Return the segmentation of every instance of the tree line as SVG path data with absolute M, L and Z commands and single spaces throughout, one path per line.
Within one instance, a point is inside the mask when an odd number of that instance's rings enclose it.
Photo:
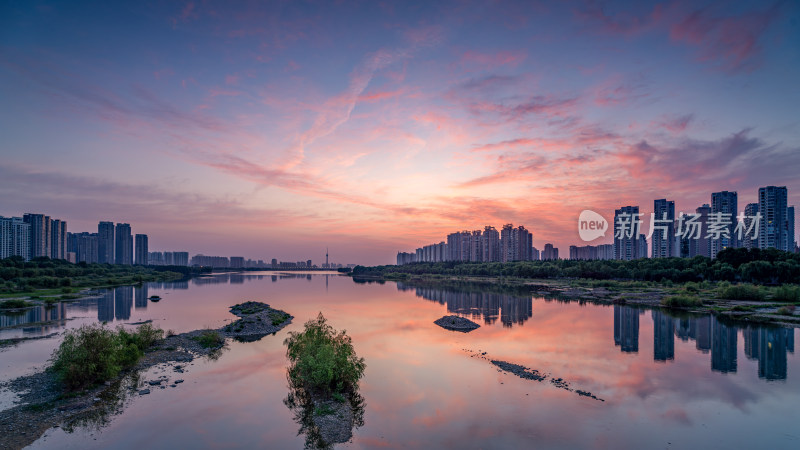
M 715 259 L 699 256 L 691 258 L 646 258 L 628 261 L 616 260 L 573 260 L 523 261 L 506 263 L 468 262 L 453 261 L 432 263 L 413 263 L 399 266 L 393 265 L 368 267 L 356 266 L 352 271 L 353 276 L 376 276 L 389 278 L 407 275 L 433 275 L 537 278 L 564 278 L 611 279 L 663 282 L 669 280 L 673 282 L 723 281 L 767 284 L 800 283 L 800 255 L 775 249 L 756 249 L 733 248 L 720 251 Z

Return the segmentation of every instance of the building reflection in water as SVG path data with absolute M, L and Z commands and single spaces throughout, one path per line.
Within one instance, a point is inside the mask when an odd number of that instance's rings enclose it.
M 243 274 L 239 273 L 233 273 L 231 274 L 230 275 L 230 283 L 233 284 L 243 284 L 245 280 L 245 276 Z
M 690 319 L 689 328 L 689 337 L 695 340 L 696 349 L 705 354 L 711 351 L 711 323 L 713 318 L 710 314 L 696 319 Z
M 737 340 L 738 336 L 736 328 L 725 324 L 715 319 L 712 321 L 711 370 L 725 373 L 735 373 L 737 370 Z
M 622 352 L 631 353 L 638 353 L 639 328 L 639 314 L 645 311 L 634 308 L 628 306 L 614 305 L 614 338 L 615 346 L 619 346 Z
M 148 300 L 148 284 L 143 284 L 136 287 L 135 292 L 135 296 L 134 303 L 136 310 L 145 310 L 147 306 Z
M 181 281 L 176 281 L 164 282 L 160 288 L 166 289 L 181 290 L 185 290 L 189 288 L 189 280 L 183 280 Z
M 229 283 L 230 279 L 230 274 L 226 273 L 221 274 L 206 276 L 195 277 L 191 279 L 193 284 L 199 286 L 213 284 L 225 284 Z
M 38 324 L 23 328 L 23 334 L 28 335 L 36 335 L 45 334 L 54 328 L 59 328 L 65 324 L 66 314 L 66 303 L 60 302 L 55 304 L 39 306 L 19 312 L 0 314 L 0 328 L 18 326 L 28 324 Z
M 114 319 L 114 297 L 115 289 L 109 289 L 102 293 L 100 297 L 97 300 L 97 313 L 98 321 L 103 322 L 112 322 Z
M 443 289 L 430 287 L 418 287 L 401 283 L 397 283 L 398 290 L 405 291 L 414 291 L 416 296 L 430 300 L 446 306 L 447 312 L 469 317 L 476 320 L 482 320 L 486 324 L 494 324 L 499 318 L 504 327 L 510 327 L 514 325 L 522 325 L 532 317 L 532 297 L 526 297 L 500 293 L 475 291 Z
M 122 286 L 117 288 L 116 287 L 115 300 L 115 311 L 114 315 L 117 320 L 126 320 L 130 319 L 131 313 L 133 306 L 133 293 L 134 289 L 133 286 Z
M 675 318 L 674 319 L 660 310 L 653 309 L 651 312 L 654 325 L 654 361 L 666 361 L 674 359 L 674 332 L 677 331 Z M 688 329 L 687 331 L 687 340 L 688 338 Z
M 673 318 L 668 311 L 654 309 L 650 312 L 653 320 L 654 361 L 667 361 L 675 359 L 675 336 L 685 342 L 694 340 L 696 349 L 705 354 L 711 353 L 711 370 L 723 373 L 736 373 L 738 368 L 737 356 L 738 334 L 739 328 L 732 324 L 721 322 L 711 315 Z M 742 328 L 744 338 L 745 354 L 748 359 L 757 360 L 759 378 L 770 380 L 783 380 L 787 378 L 787 353 L 794 353 L 794 328 L 788 328 L 757 326 L 750 325 Z M 614 341 L 621 351 L 632 353 L 638 352 L 639 316 L 644 311 L 628 306 L 614 305 Z
M 781 380 L 787 378 L 787 353 L 794 353 L 794 328 L 773 328 L 749 326 L 743 329 L 745 352 L 746 358 L 758 361 L 758 371 L 759 377 L 768 380 Z

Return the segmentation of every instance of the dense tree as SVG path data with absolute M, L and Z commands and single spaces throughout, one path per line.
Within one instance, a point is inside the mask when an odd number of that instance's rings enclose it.
M 383 276 L 388 278 L 411 275 L 436 274 L 455 276 L 491 276 L 533 278 L 560 278 L 625 279 L 662 282 L 667 281 L 677 282 L 700 281 L 746 281 L 763 284 L 800 283 L 800 255 L 773 249 L 737 249 L 723 249 L 714 260 L 700 256 L 689 258 L 648 258 L 629 261 L 605 260 L 588 261 L 570 260 L 544 261 L 526 261 L 509 263 L 463 262 L 416 263 L 399 266 L 354 267 L 353 276 Z

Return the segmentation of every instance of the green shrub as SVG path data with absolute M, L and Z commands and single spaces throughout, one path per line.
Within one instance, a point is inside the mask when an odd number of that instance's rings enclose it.
M 796 302 L 800 301 L 800 286 L 796 285 L 782 285 L 774 290 L 772 299 L 776 301 Z
M 754 300 L 761 301 L 765 299 L 765 294 L 763 290 L 757 286 L 749 284 L 736 284 L 718 288 L 717 296 L 722 299 L 739 300 Z
M 28 307 L 33 305 L 25 300 L 17 299 L 11 299 L 0 302 L 0 309 L 8 309 L 23 308 Z
M 316 407 L 314 411 L 314 415 L 319 416 L 324 416 L 333 414 L 336 412 L 327 404 L 323 404 L 320 406 Z
M 325 395 L 331 395 L 332 393 L 355 392 L 366 367 L 364 360 L 356 355 L 350 338 L 343 330 L 338 332 L 330 326 L 321 312 L 317 318 L 306 322 L 304 332 L 290 332 L 284 343 L 287 347 L 287 356 L 290 362 L 288 373 L 291 383 L 296 386 L 301 386 L 308 392 L 314 392 Z
M 666 297 L 661 300 L 661 305 L 663 306 L 672 308 L 677 307 L 693 307 L 702 306 L 702 300 L 695 296 L 687 295 L 674 295 Z
M 133 366 L 143 354 L 146 349 L 162 336 L 163 331 L 146 324 L 131 332 L 119 327 L 116 331 L 99 324 L 82 326 L 76 329 L 66 331 L 62 342 L 52 355 L 50 369 L 54 371 L 67 389 L 79 389 L 106 381 L 117 376 L 121 370 Z
M 269 316 L 271 320 L 272 325 L 275 326 L 279 325 L 285 321 L 289 318 L 289 314 L 288 314 L 284 312 L 272 312 Z
M 788 305 L 780 307 L 777 311 L 777 314 L 782 315 L 794 315 L 794 314 L 796 307 L 793 305 Z
M 220 333 L 215 330 L 204 330 L 200 335 L 193 338 L 194 340 L 198 342 L 201 347 L 214 349 L 222 347 L 225 343 L 225 339 Z

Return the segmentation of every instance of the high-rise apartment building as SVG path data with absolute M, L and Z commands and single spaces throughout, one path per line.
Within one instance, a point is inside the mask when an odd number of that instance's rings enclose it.
M 67 225 L 66 221 L 56 219 L 52 219 L 50 227 L 50 257 L 53 259 L 66 259 L 67 247 Z
M 787 209 L 787 222 L 788 240 L 789 246 L 787 250 L 791 252 L 795 251 L 797 247 L 797 243 L 795 227 L 795 207 L 790 205 Z
M 558 248 L 555 248 L 551 243 L 546 243 L 541 255 L 541 260 L 559 260 Z
M 489 262 L 499 262 L 501 259 L 500 234 L 493 226 L 486 226 L 481 237 L 483 249 L 482 252 L 482 261 Z
M 720 251 L 726 248 L 734 248 L 738 247 L 738 241 L 735 232 L 736 218 L 738 214 L 738 196 L 737 192 L 722 191 L 713 193 L 711 199 L 711 213 L 709 216 L 707 225 L 711 236 L 711 258 L 715 258 Z M 720 231 L 716 234 L 715 230 Z
M 590 245 L 580 246 L 571 245 L 569 249 L 569 258 L 572 260 L 602 260 L 613 259 L 613 246 L 610 244 L 602 244 L 595 246 Z
M 514 228 L 512 224 L 505 224 L 500 233 L 501 261 L 506 262 L 531 260 L 532 234 L 526 230 L 524 226 Z
M 30 238 L 30 224 L 25 222 L 23 218 L 17 217 L 5 218 L 0 215 L 0 259 L 7 258 L 14 255 L 21 256 L 26 261 L 30 260 L 30 253 L 31 249 Z
M 514 247 L 515 245 L 513 235 L 513 224 L 505 224 L 502 228 L 500 232 L 501 258 L 501 262 L 509 262 L 514 260 Z
M 231 256 L 229 261 L 230 263 L 230 267 L 233 268 L 244 268 L 245 264 L 244 265 L 245 258 L 243 257 L 235 256 Z
M 131 265 L 133 264 L 133 238 L 130 225 L 126 223 L 117 223 L 115 229 L 115 248 L 114 252 L 116 264 Z
M 639 233 L 640 227 L 639 206 L 626 206 L 619 209 L 615 210 L 614 227 L 614 259 L 623 260 L 631 260 L 639 258 L 641 254 L 639 249 L 640 245 Z
M 743 225 L 744 227 L 742 239 L 740 246 L 748 249 L 759 248 L 758 243 L 758 234 L 753 235 L 753 232 L 747 233 L 750 228 L 756 226 L 752 223 L 756 220 L 754 218 L 759 212 L 759 203 L 750 203 L 745 206 L 744 213 L 745 216 Z M 763 220 L 759 222 L 759 228 L 763 226 Z
M 768 186 L 759 188 L 758 194 L 759 208 L 762 217 L 759 232 L 759 237 L 758 244 L 760 249 L 773 248 L 789 251 L 787 197 L 787 188 L 784 186 Z
M 709 204 L 704 204 L 696 209 L 697 218 L 695 221 L 697 225 L 689 225 L 688 222 L 684 222 L 683 227 L 686 228 L 687 235 L 684 239 L 688 240 L 689 257 L 700 256 L 711 258 L 711 241 L 707 236 L 707 224 L 709 216 L 711 213 L 711 208 Z M 696 231 L 693 226 L 698 227 Z
M 674 201 L 669 201 L 665 199 L 656 199 L 654 203 L 653 229 L 652 240 L 652 258 L 661 258 L 677 256 L 676 252 L 675 225 L 675 210 Z
M 29 224 L 30 230 L 29 229 L 30 258 L 35 258 L 45 256 L 49 256 L 49 225 L 50 217 L 42 214 L 34 214 L 28 213 L 23 216 L 24 222 Z
M 99 237 L 97 233 L 81 232 L 83 233 L 68 233 L 67 242 L 68 247 L 67 248 L 68 252 L 75 254 L 75 262 L 97 263 L 99 259 Z
M 645 234 L 639 234 L 637 249 L 637 258 L 641 259 L 642 258 L 648 258 L 648 245 Z
M 472 235 L 471 231 L 462 231 L 460 232 L 452 233 L 447 236 L 447 242 L 448 260 L 453 261 L 469 261 L 471 245 Z
M 98 262 L 103 263 L 113 264 L 116 262 L 115 255 L 115 248 L 116 244 L 115 237 L 115 227 L 113 222 L 103 221 L 105 222 L 99 222 L 98 227 Z
M 141 265 L 149 265 L 148 254 L 148 236 L 145 234 L 135 234 L 135 263 Z

